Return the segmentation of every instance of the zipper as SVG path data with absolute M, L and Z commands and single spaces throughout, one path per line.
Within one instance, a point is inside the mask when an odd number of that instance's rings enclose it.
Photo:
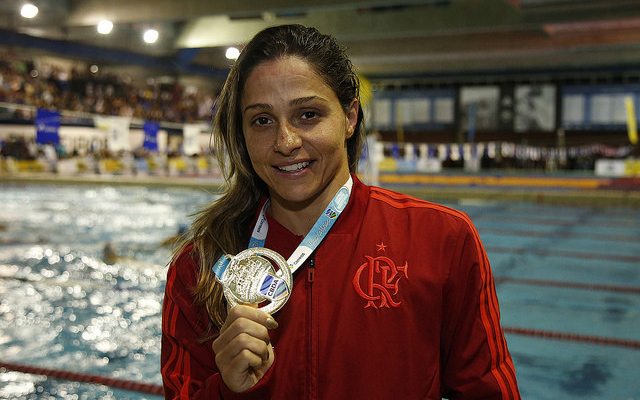
M 307 324 L 308 344 L 307 381 L 307 399 L 311 400 L 316 398 L 316 355 L 314 335 L 313 300 L 313 287 L 315 268 L 315 254 L 312 254 L 308 261 L 307 268 L 308 295 L 307 310 L 308 315 Z
M 308 262 L 307 273 L 307 281 L 311 284 L 312 284 L 314 280 L 315 264 L 315 257 L 312 255 Z

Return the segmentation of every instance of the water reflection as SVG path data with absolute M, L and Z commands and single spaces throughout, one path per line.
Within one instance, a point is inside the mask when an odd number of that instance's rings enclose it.
M 161 247 L 160 243 L 190 222 L 188 216 L 213 197 L 209 194 L 198 191 L 151 189 L 144 188 L 0 185 L 0 299 L 0 359 L 7 362 L 93 374 L 160 385 L 159 363 L 162 296 L 171 247 Z M 112 399 L 158 398 L 96 385 L 70 382 L 15 372 L 2 372 L 0 376 L 0 399 Z M 110 243 L 118 254 L 116 259 L 104 260 L 104 247 Z

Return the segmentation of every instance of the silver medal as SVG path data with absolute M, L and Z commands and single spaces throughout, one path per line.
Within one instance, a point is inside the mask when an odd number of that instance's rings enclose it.
M 258 305 L 261 310 L 271 314 L 277 312 L 286 302 L 291 294 L 293 279 L 291 270 L 286 260 L 278 253 L 270 249 L 259 247 L 255 247 L 242 251 L 237 255 L 231 257 L 228 265 L 223 275 L 219 280 L 223 287 L 224 294 L 230 308 L 239 304 L 245 304 Z

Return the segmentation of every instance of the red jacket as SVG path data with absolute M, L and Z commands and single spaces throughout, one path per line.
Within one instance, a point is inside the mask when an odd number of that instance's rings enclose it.
M 198 273 L 189 248 L 172 263 L 169 269 L 163 310 L 162 373 L 167 399 L 362 399 L 520 399 L 514 369 L 500 325 L 499 309 L 488 259 L 472 222 L 464 213 L 380 188 L 366 186 L 354 178 L 354 187 L 349 204 L 310 260 L 295 275 L 293 293 L 287 304 L 275 316 L 280 326 L 271 333 L 276 361 L 260 382 L 245 394 L 234 394 L 226 387 L 218 374 L 210 341 L 200 343 L 208 324 L 204 309 L 194 307 L 190 290 Z M 266 246 L 288 257 L 301 240 L 271 218 Z

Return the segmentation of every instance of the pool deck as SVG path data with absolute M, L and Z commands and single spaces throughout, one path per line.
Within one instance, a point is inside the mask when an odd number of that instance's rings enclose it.
M 447 173 L 435 174 L 402 174 L 384 173 L 380 175 L 380 186 L 388 188 L 420 198 L 435 201 L 449 201 L 472 200 L 528 202 L 543 204 L 602 207 L 621 207 L 640 208 L 640 177 L 617 178 L 597 177 L 589 175 L 505 173 L 488 173 L 466 174 Z M 131 185 L 153 187 L 172 187 L 199 188 L 217 192 L 222 191 L 223 185 L 220 180 L 209 176 L 166 176 L 148 175 L 144 176 L 122 175 L 60 175 L 48 173 L 19 173 L 15 174 L 0 174 L 0 182 L 51 184 L 84 184 Z

